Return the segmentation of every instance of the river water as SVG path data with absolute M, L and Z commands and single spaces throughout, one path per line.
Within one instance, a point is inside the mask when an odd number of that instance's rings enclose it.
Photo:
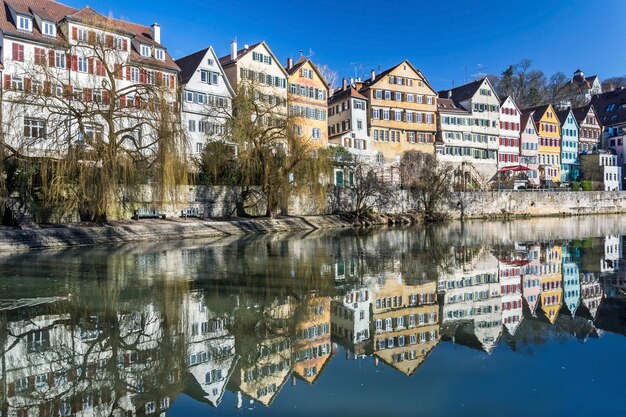
M 622 259 L 626 221 L 617 215 L 566 219 L 542 219 L 508 222 L 475 222 L 426 227 L 335 231 L 73 249 L 0 255 L 0 416 L 142 416 L 245 415 L 476 416 L 480 415 L 533 416 L 625 415 L 626 411 L 624 376 L 626 372 L 626 287 Z

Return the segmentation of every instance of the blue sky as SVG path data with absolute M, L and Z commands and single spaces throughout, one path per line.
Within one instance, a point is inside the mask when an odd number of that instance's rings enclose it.
M 87 4 L 102 13 L 148 25 L 156 21 L 162 26 L 162 41 L 175 59 L 210 45 L 214 47 L 220 56 L 228 53 L 230 41 L 237 36 L 240 45 L 265 40 L 283 63 L 290 56 L 297 58 L 300 50 L 314 52 L 313 59 L 317 64 L 326 64 L 343 76 L 349 77 L 355 74 L 368 76 L 371 69 L 385 69 L 407 58 L 423 72 L 437 90 L 460 84 L 481 72 L 499 74 L 509 64 L 528 58 L 548 75 L 561 70 L 569 76 L 579 67 L 588 75 L 597 74 L 603 79 L 613 76 L 626 75 L 626 55 L 623 50 L 625 36 L 621 31 L 618 16 L 626 15 L 626 0 L 585 1 L 529 0 L 524 1 L 396 0 L 379 1 L 365 0 L 359 2 L 320 0 L 313 2 L 292 1 L 190 0 L 181 1 L 163 0 L 136 0 L 123 2 L 118 0 L 59 0 L 77 8 Z M 615 16 L 614 23 L 610 23 L 610 16 Z

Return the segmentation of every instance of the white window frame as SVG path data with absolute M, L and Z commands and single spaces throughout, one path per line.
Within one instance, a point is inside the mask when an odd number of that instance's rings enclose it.
M 18 30 L 32 32 L 32 18 L 31 18 L 27 16 L 17 14 L 17 21 L 16 23 Z
M 155 48 L 155 50 L 154 54 L 156 59 L 163 61 L 165 60 L 165 50 L 160 48 Z
M 44 20 L 42 23 L 42 32 L 45 36 L 56 37 L 56 25 L 52 22 Z
M 144 57 L 151 57 L 151 49 L 149 45 L 144 44 L 140 44 L 140 55 Z

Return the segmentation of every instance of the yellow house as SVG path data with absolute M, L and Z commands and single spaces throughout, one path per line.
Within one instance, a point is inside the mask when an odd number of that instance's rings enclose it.
M 537 127 L 538 141 L 538 158 L 540 179 L 542 185 L 551 185 L 560 182 L 560 168 L 561 140 L 560 123 L 556 113 L 551 104 L 525 109 L 523 114 L 531 114 Z
M 553 246 L 545 249 L 542 254 L 540 274 L 540 282 L 541 294 L 540 292 L 541 308 L 550 323 L 554 324 L 562 305 L 563 297 L 562 253 L 561 246 Z
M 436 299 L 436 281 L 431 281 L 414 285 L 406 284 L 400 276 L 388 275 L 384 283 L 380 284 L 373 292 L 372 320 L 373 350 L 375 356 L 408 376 L 412 375 L 439 341 L 439 309 Z
M 313 383 L 318 377 L 331 356 L 332 351 L 331 334 L 331 314 L 330 310 L 331 304 L 330 297 L 311 297 L 301 302 L 295 316 L 297 321 L 295 325 L 295 340 L 293 344 L 293 370 L 296 375 L 309 383 Z
M 369 138 L 376 153 L 376 162 L 381 163 L 398 163 L 404 151 L 415 150 L 433 154 L 435 150 L 434 145 L 436 129 L 437 93 L 431 86 L 421 72 L 412 66 L 410 61 L 406 60 L 401 63 L 379 74 L 372 71 L 371 78 L 363 82 L 357 82 L 356 86 L 360 93 L 368 99 L 370 104 L 368 119 Z
M 327 103 L 329 88 L 327 82 L 310 59 L 302 57 L 294 64 L 291 58 L 287 62 L 286 70 L 289 75 L 288 80 L 288 103 L 289 115 L 294 118 L 297 134 L 310 141 L 314 147 L 325 147 L 328 143 L 328 130 Z

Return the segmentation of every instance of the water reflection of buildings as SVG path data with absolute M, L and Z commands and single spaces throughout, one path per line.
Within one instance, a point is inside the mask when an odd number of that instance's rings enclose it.
M 562 306 L 563 294 L 562 256 L 561 251 L 561 246 L 553 245 L 548 245 L 541 251 L 542 259 L 542 264 L 540 268 L 540 280 L 541 292 L 540 294 L 541 308 L 546 318 L 552 323 L 554 323 Z
M 437 344 L 439 340 L 439 326 L 437 297 L 436 293 L 437 285 L 435 279 L 426 282 L 406 283 L 401 274 L 393 274 L 381 275 L 372 290 L 372 319 L 373 351 L 375 356 L 395 368 L 407 375 L 413 374 L 429 353 Z
M 499 279 L 499 266 L 498 259 L 488 250 L 482 249 L 477 252 L 465 263 L 450 273 L 440 276 L 438 287 L 443 299 L 442 316 L 442 324 L 446 333 L 455 339 L 461 337 L 475 337 L 481 349 L 491 353 L 502 331 L 501 291 Z
M 529 243 L 496 247 L 470 246 L 456 250 L 454 261 L 426 270 L 417 262 L 409 268 L 399 260 L 385 260 L 384 267 L 364 274 L 365 265 L 347 259 L 330 280 L 336 287 L 325 293 L 305 287 L 286 290 L 279 285 L 260 289 L 246 283 L 212 290 L 183 291 L 164 302 L 154 300 L 102 309 L 87 307 L 90 302 L 67 301 L 48 306 L 20 309 L 0 316 L 0 343 L 3 350 L 0 400 L 10 416 L 123 415 L 163 415 L 181 392 L 214 408 L 234 397 L 241 407 L 244 401 L 270 406 L 287 384 L 315 384 L 332 361 L 338 343 L 364 360 L 374 360 L 409 376 L 414 374 L 443 339 L 491 353 L 499 341 L 534 340 L 529 334 L 547 329 L 574 335 L 581 340 L 602 335 L 595 323 L 602 315 L 607 295 L 618 297 L 619 292 L 609 292 L 620 273 L 621 238 L 608 237 L 602 242 L 574 242 L 569 245 Z

